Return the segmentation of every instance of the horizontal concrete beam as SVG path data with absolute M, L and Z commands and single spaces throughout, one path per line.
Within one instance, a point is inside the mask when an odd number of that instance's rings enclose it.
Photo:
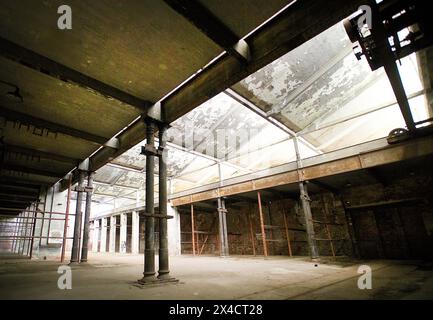
M 1 169 L 3 170 L 24 173 L 32 174 L 49 177 L 58 178 L 62 178 L 64 175 L 64 173 L 54 172 L 55 171 L 44 170 L 26 167 L 24 166 L 8 164 L 3 164 Z
M 13 121 L 17 121 L 24 124 L 47 129 L 53 132 L 61 133 L 62 134 L 81 139 L 94 143 L 98 145 L 104 145 L 111 139 L 109 139 L 96 135 L 73 128 L 39 118 L 35 117 L 6 108 L 0 106 L 0 116 L 8 120 Z
M 93 78 L 79 72 L 39 54 L 16 44 L 6 39 L 0 37 L 0 55 L 8 59 L 16 62 L 30 68 L 48 75 L 65 82 L 72 83 L 85 88 L 94 93 L 98 93 L 106 97 L 111 97 L 136 108 L 140 113 L 145 112 L 152 103 L 148 102 Z
M 427 137 L 396 145 L 390 145 L 380 149 L 372 149 L 368 151 L 356 153 L 349 156 L 346 155 L 339 159 L 335 158 L 327 162 L 312 164 L 308 165 L 308 161 L 304 162 L 304 167 L 298 171 L 295 167 L 291 170 L 277 174 L 264 177 L 248 179 L 245 181 L 219 187 L 210 188 L 207 190 L 178 197 L 174 196 L 171 200 L 173 206 L 177 206 L 202 201 L 213 199 L 224 196 L 229 196 L 242 193 L 296 183 L 303 181 L 317 179 L 323 177 L 365 169 L 420 157 L 433 154 L 433 137 Z M 373 145 L 374 142 L 369 144 Z
M 10 145 L 5 145 L 4 149 L 6 154 L 10 154 L 11 153 L 29 156 L 32 157 L 37 157 L 39 158 L 52 160 L 65 163 L 76 164 L 80 161 L 80 160 L 56 154 L 50 153 L 33 149 L 26 148 L 18 146 Z

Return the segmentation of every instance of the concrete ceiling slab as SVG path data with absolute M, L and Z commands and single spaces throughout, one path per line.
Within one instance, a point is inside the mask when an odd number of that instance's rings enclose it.
M 199 2 L 212 12 L 217 18 L 240 38 L 243 37 L 276 13 L 292 1 L 286 0 L 234 0 L 199 0 Z
M 48 132 L 45 130 L 41 131 L 33 126 L 21 125 L 21 124 L 8 121 L 7 122 L 2 118 L 0 118 L 4 121 L 0 121 L 0 132 L 3 137 L 3 142 L 7 145 L 14 145 L 56 154 L 76 159 L 85 159 L 90 154 L 97 150 L 98 146 L 83 140 L 57 133 Z
M 72 9 L 73 21 L 72 30 L 61 30 L 57 29 L 58 8 L 65 1 L 55 0 L 37 1 L 25 0 L 3 2 L 0 12 L 0 34 L 5 38 L 76 70 L 146 100 L 156 101 L 191 75 L 221 52 L 217 46 L 171 9 L 162 1 L 123 0 L 91 1 L 72 0 L 67 3 Z
M 100 95 L 96 95 L 86 89 L 64 82 L 10 61 L 0 58 L 0 80 L 4 81 L 17 86 L 24 101 L 11 100 L 9 95 L 0 95 L 0 105 L 9 109 L 63 125 L 104 137 L 108 140 L 139 115 L 134 109 L 113 99 L 107 99 Z

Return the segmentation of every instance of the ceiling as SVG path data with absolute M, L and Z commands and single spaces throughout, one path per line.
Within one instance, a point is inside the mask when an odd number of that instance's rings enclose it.
M 180 191 L 220 180 L 219 165 L 224 178 L 235 177 L 294 161 L 295 154 L 290 132 L 296 132 L 300 137 L 301 156 L 305 158 L 386 136 L 389 131 L 404 124 L 385 74 L 380 70 L 372 72 L 365 61 L 358 62 L 352 53 L 351 46 L 340 21 L 354 11 L 360 1 L 337 1 L 328 5 L 331 14 L 323 13 L 323 3 L 307 0 L 288 6 L 292 1 L 271 0 L 197 1 L 238 39 L 244 38 L 250 45 L 252 61 L 241 61 L 211 35 L 171 6 L 171 1 L 108 0 L 102 1 L 69 1 L 73 14 L 73 30 L 58 30 L 57 25 L 57 7 L 64 3 L 55 0 L 4 2 L 0 5 L 0 124 L 2 157 L 0 179 L 0 193 L 4 193 L 2 207 L 15 210 L 2 210 L 3 214 L 15 214 L 38 197 L 40 188 L 48 187 L 61 179 L 89 157 L 92 169 L 96 170 L 95 201 L 106 203 L 117 197 L 128 203 L 143 201 L 145 160 L 139 151 L 144 143 L 145 127 L 140 118 L 150 106 L 162 99 L 171 124 L 168 163 L 171 190 Z M 424 86 L 418 73 L 416 56 L 405 58 L 401 71 L 408 94 L 412 96 L 411 105 L 422 120 L 426 113 Z M 232 137 L 242 131 L 247 136 L 244 141 L 237 140 L 230 144 L 217 139 L 221 131 Z M 283 8 L 276 18 L 266 21 Z M 230 86 L 235 94 L 224 92 Z M 279 121 L 283 127 L 275 126 L 273 120 Z M 292 23 L 300 28 L 290 28 Z
M 0 6 L 0 128 L 2 148 L 2 158 L 0 179 L 1 189 L 23 202 L 3 202 L 4 206 L 15 210 L 3 210 L 3 214 L 11 214 L 28 205 L 28 199 L 37 199 L 41 187 L 50 186 L 76 167 L 82 161 L 103 148 L 106 153 L 117 155 L 128 149 L 131 139 L 118 148 L 119 141 L 110 140 L 133 123 L 149 106 L 162 98 L 225 50 L 164 1 L 140 0 L 68 1 L 73 17 L 71 30 L 61 30 L 57 28 L 58 8 L 64 2 L 55 0 L 34 1 L 24 0 L 20 1 L 3 1 Z M 260 0 L 251 5 L 249 1 L 206 1 L 202 4 L 231 29 L 239 38 L 247 34 L 285 6 L 288 1 L 276 0 Z M 29 198 L 23 197 L 12 184 L 19 182 L 21 188 L 27 188 Z M 242 12 L 242 22 L 236 12 Z M 130 177 L 127 183 L 132 183 L 135 177 Z M 104 162 L 109 161 L 109 157 L 104 157 Z

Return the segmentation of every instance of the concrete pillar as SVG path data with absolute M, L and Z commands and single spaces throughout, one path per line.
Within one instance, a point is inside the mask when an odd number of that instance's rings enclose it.
M 125 254 L 126 252 L 127 242 L 126 244 L 127 238 L 127 215 L 126 213 L 122 213 L 120 216 L 120 234 L 119 249 L 119 253 Z
M 139 214 L 137 211 L 133 211 L 132 214 L 132 226 L 131 245 L 131 250 L 133 254 L 138 254 L 139 252 L 139 220 L 140 222 Z
M 83 191 L 82 193 L 84 178 L 84 171 L 79 170 L 79 177 L 78 184 L 76 188 L 77 194 L 76 208 L 74 228 L 74 233 L 72 249 L 71 254 L 71 258 L 70 263 L 79 263 L 80 248 L 81 238 L 82 214 L 82 203 Z
M 99 220 L 94 220 L 93 223 L 93 233 L 92 248 L 92 252 L 98 252 L 98 246 L 100 231 Z
M 181 254 L 181 246 L 180 242 L 181 237 L 180 230 L 180 216 L 178 212 L 176 207 L 173 207 L 169 204 L 167 207 L 167 214 L 174 217 L 172 219 L 168 219 L 167 224 L 168 242 L 168 246 L 169 254 L 176 256 Z
M 111 253 L 115 253 L 116 234 L 116 216 L 111 216 L 110 219 L 110 228 L 109 247 L 109 252 Z
M 107 218 L 102 218 L 101 223 L 102 224 L 101 229 L 100 246 L 100 252 L 106 252 L 107 250 L 106 246 L 107 234 Z
M 91 206 L 93 187 L 93 177 L 94 173 L 93 172 L 89 172 L 88 174 L 87 181 L 86 202 L 85 207 L 85 212 L 83 232 L 83 238 L 81 258 L 81 262 L 87 262 L 88 252 L 89 240 L 90 224 Z

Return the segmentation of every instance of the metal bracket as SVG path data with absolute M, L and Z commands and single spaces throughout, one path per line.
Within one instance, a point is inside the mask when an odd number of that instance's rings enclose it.
M 155 146 L 150 144 L 146 144 L 146 145 L 141 147 L 141 154 L 148 156 L 157 156 L 157 157 L 162 155 L 162 151 L 160 151 L 160 149 L 155 147 Z
M 86 192 L 86 187 L 82 187 L 76 186 L 74 189 L 74 191 L 79 192 Z
M 170 219 L 174 218 L 174 216 L 168 215 L 155 214 L 151 214 L 146 212 L 140 212 L 139 215 L 141 217 L 151 217 L 161 219 Z

